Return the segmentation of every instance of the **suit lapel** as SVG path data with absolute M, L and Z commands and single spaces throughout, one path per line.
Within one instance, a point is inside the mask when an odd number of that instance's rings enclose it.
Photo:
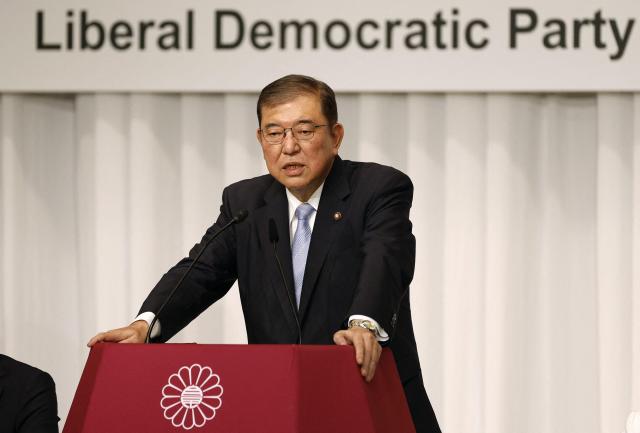
M 256 210 L 256 221 L 260 222 L 258 226 L 258 235 L 264 248 L 265 259 L 268 266 L 272 289 L 278 299 L 288 323 L 297 336 L 297 328 L 294 315 L 275 258 L 272 244 L 269 240 L 269 220 L 273 219 L 276 224 L 279 239 L 277 243 L 277 253 L 282 265 L 284 274 L 291 299 L 295 300 L 293 281 L 292 263 L 289 230 L 288 203 L 283 185 L 274 180 L 270 188 L 266 191 L 264 199 L 266 204 L 263 208 Z
M 348 204 L 345 198 L 351 193 L 344 170 L 342 160 L 337 156 L 331 171 L 325 182 L 315 221 L 308 253 L 303 283 L 299 313 L 301 324 L 303 323 L 309 303 L 315 289 L 317 279 L 335 235 L 341 223 L 341 219 L 337 219 L 333 217 L 338 212 L 344 215 Z M 289 251 L 289 260 L 291 255 Z

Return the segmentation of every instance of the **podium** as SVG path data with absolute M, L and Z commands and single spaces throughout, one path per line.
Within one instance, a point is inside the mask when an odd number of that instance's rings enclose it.
M 247 433 L 415 433 L 411 418 L 392 354 L 388 348 L 384 348 L 372 383 L 366 383 L 360 374 L 352 347 L 346 346 L 153 344 L 149 345 L 99 343 L 91 349 L 62 433 L 144 433 L 148 432 Z

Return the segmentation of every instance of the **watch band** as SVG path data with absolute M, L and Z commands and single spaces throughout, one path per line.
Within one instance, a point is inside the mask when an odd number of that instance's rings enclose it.
M 349 321 L 348 326 L 350 328 L 356 327 L 360 327 L 368 330 L 372 332 L 374 335 L 379 336 L 379 332 L 377 326 L 369 320 L 359 319 L 353 319 Z

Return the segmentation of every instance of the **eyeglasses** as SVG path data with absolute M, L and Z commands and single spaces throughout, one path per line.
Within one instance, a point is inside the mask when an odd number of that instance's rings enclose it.
M 283 143 L 288 129 L 292 134 L 294 139 L 299 142 L 308 142 L 313 138 L 317 128 L 328 126 L 329 125 L 316 125 L 309 123 L 303 123 L 290 128 L 283 128 L 279 126 L 272 126 L 265 129 L 261 129 L 260 131 L 266 143 L 273 145 L 279 145 Z

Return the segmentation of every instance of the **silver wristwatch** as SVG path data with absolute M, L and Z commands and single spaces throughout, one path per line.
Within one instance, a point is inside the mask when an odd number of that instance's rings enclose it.
M 374 323 L 369 320 L 363 319 L 353 319 L 348 322 L 348 327 L 351 328 L 356 327 L 360 327 L 366 329 L 370 331 L 375 335 L 378 336 L 379 334 L 378 328 Z

